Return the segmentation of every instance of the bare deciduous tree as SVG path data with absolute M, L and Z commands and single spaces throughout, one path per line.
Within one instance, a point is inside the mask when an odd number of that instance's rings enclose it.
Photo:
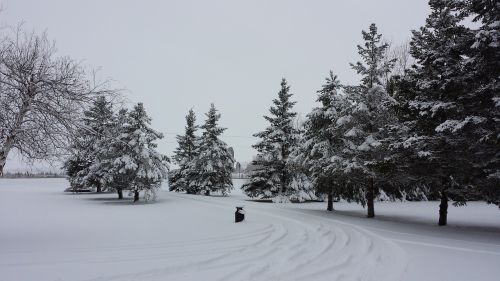
M 393 67 L 391 71 L 385 74 L 383 83 L 386 87 L 390 79 L 395 76 L 404 77 L 407 70 L 415 63 L 415 59 L 411 56 L 410 51 L 410 45 L 408 40 L 400 44 L 395 45 L 388 41 L 384 42 L 389 45 L 383 57 L 383 61 L 386 62 L 393 61 Z
M 384 61 L 394 61 L 394 65 L 390 73 L 387 74 L 386 81 L 391 77 L 396 75 L 401 77 L 405 75 L 406 70 L 407 70 L 415 63 L 415 59 L 411 56 L 410 51 L 410 41 L 404 41 L 403 43 L 395 45 L 388 41 L 384 42 L 389 45 L 384 56 Z
M 54 43 L 49 41 L 46 34 L 38 35 L 34 33 L 28 33 L 19 28 L 10 35 L 4 36 L 0 42 L 0 174 L 1 176 L 9 153 L 14 149 L 27 159 L 49 159 L 60 154 L 67 145 L 68 140 L 77 127 L 80 114 L 87 104 L 96 96 L 109 91 L 103 90 L 104 84 L 97 84 L 94 79 L 89 79 L 84 69 L 77 63 L 69 57 L 57 57 Z
M 395 46 L 390 50 L 390 56 L 396 60 L 392 71 L 393 75 L 397 75 L 403 77 L 408 69 L 415 63 L 415 59 L 411 56 L 410 51 L 410 45 L 408 40 L 404 42 Z

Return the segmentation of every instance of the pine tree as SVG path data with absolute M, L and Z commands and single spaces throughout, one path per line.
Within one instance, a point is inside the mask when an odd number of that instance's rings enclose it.
M 85 187 L 82 179 L 78 177 L 78 173 L 88 167 L 87 161 L 85 159 L 84 155 L 82 155 L 82 151 L 72 144 L 72 154 L 66 160 L 63 164 L 64 169 L 71 187 L 74 192 L 77 192 Z
M 65 164 L 68 174 L 70 182 L 73 186 L 88 187 L 96 187 L 98 193 L 101 192 L 103 187 L 101 181 L 102 174 L 98 171 L 91 172 L 89 167 L 100 160 L 96 150 L 96 144 L 105 139 L 112 125 L 113 119 L 113 106 L 111 102 L 107 100 L 104 96 L 100 96 L 93 102 L 93 106 L 84 112 L 81 125 L 76 138 L 74 140 L 71 148 L 73 155 L 69 158 Z
M 363 61 L 350 65 L 358 74 L 362 75 L 361 85 L 346 87 L 346 92 L 354 104 L 349 115 L 349 121 L 344 135 L 347 144 L 344 150 L 347 156 L 349 169 L 361 174 L 361 180 L 355 186 L 352 199 L 367 205 L 367 217 L 371 218 L 375 216 L 374 207 L 374 199 L 378 191 L 384 184 L 385 178 L 378 168 L 384 164 L 389 155 L 388 146 L 389 148 L 390 127 L 395 125 L 396 121 L 395 117 L 391 110 L 394 100 L 390 97 L 382 83 L 383 79 L 391 69 L 393 61 L 384 59 L 388 45 L 380 42 L 382 35 L 378 33 L 376 25 L 371 24 L 368 31 L 362 31 L 363 38 L 365 42 L 363 46 L 358 45 L 358 51 Z M 355 196 L 357 191 L 360 196 Z
M 147 114 L 142 103 L 138 103 L 130 113 L 126 116 L 126 121 L 122 123 L 120 128 L 121 133 L 114 139 L 115 149 L 109 154 L 114 155 L 114 160 L 110 161 L 113 165 L 112 171 L 117 174 L 129 180 L 129 187 L 134 196 L 134 202 L 139 200 L 140 191 L 145 190 L 145 200 L 155 199 L 158 190 L 159 190 L 162 180 L 167 177 L 169 159 L 156 151 L 157 145 L 155 142 L 164 136 L 150 128 L 151 119 Z
M 293 125 L 293 121 L 297 114 L 291 110 L 295 102 L 290 101 L 292 95 L 286 80 L 282 78 L 281 89 L 278 93 L 278 98 L 273 100 L 273 105 L 270 109 L 270 116 L 263 116 L 269 122 L 269 126 L 263 131 L 253 135 L 261 140 L 253 146 L 259 153 L 251 163 L 257 168 L 251 173 L 249 182 L 241 187 L 249 197 L 270 198 L 275 198 L 275 201 L 288 200 L 297 196 L 296 191 L 303 190 L 303 187 L 292 187 L 291 184 L 297 184 L 293 177 L 293 172 L 287 162 L 290 155 L 297 145 L 299 135 L 297 130 Z
M 347 98 L 339 92 L 342 86 L 332 71 L 327 77 L 326 82 L 318 92 L 317 102 L 321 105 L 313 109 L 306 117 L 304 136 L 300 146 L 299 153 L 295 155 L 296 159 L 308 170 L 313 185 L 317 193 L 322 194 L 327 194 L 328 198 L 328 203 L 327 210 L 333 211 L 333 198 L 341 196 L 343 188 L 346 186 L 348 177 L 344 166 L 345 160 L 343 159 L 344 131 L 343 127 L 348 119 L 348 113 L 351 105 Z
M 108 189 L 117 191 L 118 199 L 123 199 L 123 190 L 131 190 L 131 184 L 135 175 L 126 171 L 121 164 L 121 161 L 115 161 L 121 155 L 127 154 L 130 150 L 129 144 L 123 140 L 124 134 L 126 134 L 125 129 L 129 121 L 129 113 L 127 109 L 121 108 L 112 120 L 112 124 L 110 130 L 106 132 L 105 137 L 100 139 L 97 143 L 94 144 L 94 153 L 99 161 L 94 162 L 89 168 L 89 174 L 96 173 L 101 174 L 100 178 L 101 184 Z
M 464 106 L 469 98 L 466 93 L 468 85 L 464 76 L 466 72 L 466 63 L 470 54 L 469 47 L 472 41 L 472 31 L 461 24 L 465 17 L 463 1 L 445 0 L 433 0 L 429 2 L 431 13 L 426 20 L 426 24 L 418 30 L 412 32 L 411 53 L 417 63 L 399 83 L 397 97 L 400 103 L 401 119 L 408 129 L 408 133 L 401 145 L 411 151 L 411 156 L 407 158 L 408 172 L 431 186 L 435 192 L 439 192 L 441 197 L 439 225 L 446 225 L 447 219 L 448 198 L 450 194 L 459 203 L 464 203 L 470 194 L 470 179 L 467 172 L 471 169 L 468 153 L 464 153 L 464 148 L 468 147 L 468 140 L 459 134 L 455 134 L 457 126 L 475 126 L 482 123 L 482 119 L 464 115 Z
M 95 153 L 95 145 L 103 140 L 105 140 L 110 129 L 113 123 L 113 104 L 104 97 L 99 97 L 94 104 L 94 107 L 84 113 L 84 123 L 91 132 L 87 132 L 88 140 L 92 146 L 91 150 L 87 152 L 90 158 L 90 164 L 100 161 L 98 154 Z M 101 183 L 102 174 L 99 170 L 92 173 L 89 170 L 84 171 L 86 184 L 88 186 L 95 186 L 98 193 L 102 191 L 103 187 Z
M 222 141 L 219 137 L 226 129 L 218 126 L 218 122 L 221 115 L 217 113 L 216 107 L 212 104 L 206 116 L 205 124 L 200 127 L 204 130 L 200 140 L 199 145 L 195 151 L 196 157 L 192 162 L 192 167 L 187 168 L 197 173 L 191 173 L 189 185 L 190 190 L 208 195 L 212 192 L 219 192 L 225 196 L 233 187 L 231 175 L 233 170 L 234 160 L 226 143 Z
M 500 130 L 500 12 L 500 6 L 497 1 L 481 0 L 471 0 L 467 8 L 474 18 L 475 22 L 481 22 L 480 28 L 474 31 L 474 38 L 471 48 L 472 55 L 466 66 L 465 76 L 469 89 L 460 100 L 463 107 L 461 118 L 454 120 L 456 125 L 451 130 L 456 134 L 465 136 L 470 143 L 470 159 L 474 166 L 474 172 L 473 184 L 478 187 L 484 199 L 491 203 L 500 204 L 500 155 L 498 151 L 500 146 L 500 139 L 496 136 Z
M 196 172 L 190 169 L 194 160 L 197 156 L 196 152 L 197 150 L 198 139 L 195 134 L 198 127 L 195 125 L 196 119 L 195 112 L 191 109 L 186 117 L 186 121 L 185 134 L 177 136 L 178 145 L 173 158 L 179 166 L 179 168 L 170 172 L 169 175 L 169 179 L 170 191 L 186 191 L 190 194 L 195 193 L 197 191 L 190 188 L 190 180 Z
M 299 125 L 296 129 L 298 134 L 297 137 L 297 142 L 294 146 L 286 162 L 286 169 L 290 172 L 291 180 L 287 188 L 287 197 L 273 199 L 274 201 L 295 202 L 304 202 L 308 200 L 317 200 L 317 198 L 313 184 L 309 176 L 310 174 L 307 166 L 303 162 L 304 149 L 300 144 L 305 141 L 304 128 L 304 124 L 297 124 Z

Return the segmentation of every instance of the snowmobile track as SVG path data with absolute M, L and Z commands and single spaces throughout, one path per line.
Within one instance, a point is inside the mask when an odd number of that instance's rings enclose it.
M 220 254 L 195 262 L 191 262 L 138 272 L 132 275 L 123 274 L 98 278 L 93 280 L 188 280 L 210 274 L 205 276 L 220 276 L 215 280 L 390 280 L 399 280 L 406 267 L 406 255 L 396 244 L 362 228 L 342 222 L 282 207 L 282 205 L 245 202 L 247 213 L 251 214 L 253 222 L 265 218 L 272 223 L 245 234 L 231 235 L 196 240 L 165 243 L 163 250 L 169 250 L 169 254 L 153 256 L 149 258 L 166 258 L 173 257 L 171 249 L 184 247 L 183 254 L 199 255 L 204 253 L 191 251 L 192 247 L 203 244 L 220 245 L 209 253 Z M 201 204 L 216 208 L 232 209 L 242 201 L 230 198 L 218 199 L 216 198 L 169 193 L 168 196 L 181 200 L 193 200 Z M 224 247 L 224 242 L 230 240 L 239 244 L 233 247 Z M 141 259 L 149 257 L 143 255 Z

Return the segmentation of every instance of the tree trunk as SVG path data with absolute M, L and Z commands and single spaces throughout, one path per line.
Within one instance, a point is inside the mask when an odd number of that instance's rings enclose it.
M 123 191 L 120 187 L 118 190 L 117 188 L 118 199 L 123 199 Z
M 137 190 L 135 191 L 134 192 L 134 202 L 140 201 L 139 200 L 139 191 Z
M 447 224 L 447 217 L 448 201 L 448 197 L 445 189 L 444 188 L 441 192 L 441 201 L 439 207 L 440 207 L 439 212 L 439 220 L 438 224 L 439 226 L 443 226 Z
M 101 193 L 102 192 L 102 188 L 100 184 L 99 183 L 96 187 L 96 193 Z
M 210 196 L 210 190 L 206 190 L 205 192 L 205 196 Z
M 328 194 L 327 211 L 333 211 L 333 193 L 330 189 L 330 192 Z
M 17 133 L 20 128 L 21 127 L 25 117 L 29 110 L 29 106 L 32 100 L 31 96 L 30 94 L 30 98 L 24 101 L 21 106 L 15 120 L 13 125 L 4 142 L 1 146 L 0 155 L 0 176 L 3 176 L 3 171 L 6 164 L 7 156 L 17 140 Z
M 12 133 L 11 135 L 7 137 L 5 141 L 2 145 L 2 147 L 0 151 L 0 176 L 3 176 L 3 171 L 6 164 L 7 157 L 14 144 L 15 140 L 15 135 Z
M 3 175 L 3 170 L 6 163 L 6 155 L 4 155 L 1 151 L 0 154 L 0 177 L 4 176 Z
M 367 209 L 367 216 L 368 218 L 372 218 L 375 217 L 374 204 L 374 181 L 372 177 L 370 180 L 370 185 L 368 186 L 367 195 L 366 193 Z

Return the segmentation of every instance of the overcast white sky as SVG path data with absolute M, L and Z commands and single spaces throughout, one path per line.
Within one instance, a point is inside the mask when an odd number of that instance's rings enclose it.
M 387 40 L 397 43 L 408 40 L 411 30 L 423 25 L 428 12 L 427 1 L 422 0 L 278 1 L 265 0 L 253 1 L 205 1 L 181 0 L 177 1 L 63 0 L 1 0 L 4 10 L 0 15 L 1 24 L 15 25 L 23 20 L 26 28 L 48 32 L 49 37 L 55 40 L 60 55 L 69 55 L 87 65 L 101 69 L 101 75 L 116 80 L 118 87 L 127 88 L 126 96 L 130 103 L 142 101 L 153 120 L 153 127 L 165 134 L 165 139 L 158 143 L 161 151 L 170 156 L 176 146 L 175 134 L 183 132 L 184 118 L 189 108 L 193 107 L 201 124 L 205 118 L 204 114 L 212 101 L 222 114 L 221 125 L 228 128 L 223 138 L 230 146 L 234 147 L 237 161 L 249 161 L 255 152 L 250 146 L 256 141 L 250 136 L 267 125 L 262 116 L 267 113 L 272 100 L 278 93 L 282 76 L 288 80 L 297 103 L 296 110 L 304 117 L 315 104 L 316 93 L 331 68 L 344 83 L 355 83 L 359 79 L 348 63 L 358 61 L 356 45 L 362 42 L 361 31 L 374 22 Z M 7 168 L 16 167 L 15 160 L 7 163 Z

